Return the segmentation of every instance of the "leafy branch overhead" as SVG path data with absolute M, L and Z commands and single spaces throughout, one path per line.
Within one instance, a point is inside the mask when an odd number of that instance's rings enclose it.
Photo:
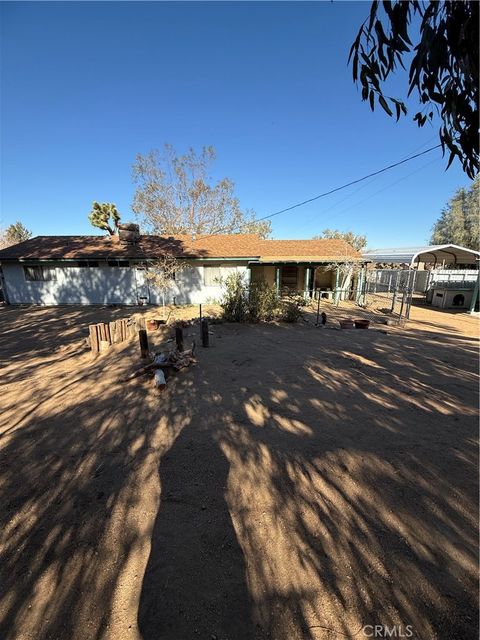
M 390 117 L 395 114 L 397 121 L 408 112 L 404 101 L 384 94 L 382 84 L 400 67 L 406 70 L 407 60 L 411 59 L 408 77 L 408 97 L 415 91 L 423 108 L 415 114 L 413 119 L 421 128 L 438 113 L 442 122 L 438 133 L 444 152 L 449 151 L 448 168 L 457 156 L 469 178 L 473 178 L 479 169 L 478 105 L 479 97 L 479 0 L 453 1 L 381 1 L 374 0 L 371 5 L 370 15 L 362 25 L 351 48 L 349 57 L 354 81 L 362 86 L 362 99 L 374 110 L 376 101 Z
M 89 215 L 88 218 L 91 224 L 96 227 L 106 231 L 111 235 L 115 235 L 118 230 L 118 225 L 120 221 L 120 214 L 119 214 L 115 204 L 109 203 L 102 203 L 94 202 L 92 206 L 92 210 Z

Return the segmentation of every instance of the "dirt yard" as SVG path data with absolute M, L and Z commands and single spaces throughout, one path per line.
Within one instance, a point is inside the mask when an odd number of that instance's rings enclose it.
M 211 348 L 198 348 L 198 365 L 169 378 L 167 390 L 159 396 L 142 377 L 123 384 L 120 378 L 140 364 L 137 342 L 122 343 L 94 359 L 83 343 L 88 323 L 129 316 L 129 309 L 63 308 L 0 308 L 1 421 L 0 438 L 1 557 L 0 568 L 0 639 L 5 640 L 304 640 L 372 637 L 374 624 L 419 640 L 466 640 L 478 638 L 477 594 L 478 414 L 478 319 L 417 307 L 406 329 L 373 324 L 370 330 L 336 330 L 335 318 L 360 315 L 347 304 L 339 309 L 328 307 L 326 329 L 311 325 L 212 325 Z M 157 347 L 170 336 L 168 328 L 149 336 Z

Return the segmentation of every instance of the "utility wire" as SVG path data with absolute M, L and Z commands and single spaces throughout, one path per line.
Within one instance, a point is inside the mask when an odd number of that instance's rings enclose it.
M 320 213 L 318 212 L 312 216 L 303 224 L 296 227 L 297 231 L 303 229 L 311 224 L 314 220 L 316 221 L 330 211 L 334 209 L 360 191 L 366 188 L 380 178 L 376 176 L 368 182 L 363 184 L 356 189 L 341 200 L 338 201 Z M 422 144 L 409 151 L 408 156 L 415 153 L 430 144 L 438 135 L 434 135 Z M 353 205 L 340 212 L 347 211 L 357 205 Z M 334 216 L 330 216 L 326 219 L 329 220 L 333 217 L 337 217 L 335 213 Z M 417 172 L 417 170 L 407 175 L 409 176 Z M 421 169 L 426 166 L 431 163 L 425 164 Z M 396 184 L 398 182 L 393 182 L 392 186 Z M 360 204 L 366 200 L 362 200 L 359 204 Z M 379 193 L 380 191 L 374 192 Z
M 436 158 L 428 162 L 410 173 L 387 185 L 376 191 L 359 201 L 346 207 L 330 216 L 323 218 L 323 214 L 331 210 L 331 208 L 327 209 L 322 213 L 318 214 L 308 222 L 311 223 L 315 219 L 320 219 L 323 225 L 351 210 L 363 204 L 370 199 L 417 173 L 434 163 L 439 162 L 442 158 Z M 307 225 L 302 225 L 296 229 L 303 229 Z M 372 184 L 370 181 L 369 185 Z
M 254 223 L 266 220 L 300 207 L 344 189 L 355 184 L 357 184 L 374 176 L 378 175 L 428 153 L 442 146 L 440 143 L 426 150 L 408 157 L 402 160 L 387 166 L 381 169 L 345 184 L 293 205 L 268 215 L 255 219 Z M 217 235 L 225 231 L 229 231 L 228 227 L 222 229 L 218 229 L 215 233 L 207 234 L 198 237 L 197 239 L 200 239 Z M 244 223 L 236 228 L 237 230 L 249 223 Z

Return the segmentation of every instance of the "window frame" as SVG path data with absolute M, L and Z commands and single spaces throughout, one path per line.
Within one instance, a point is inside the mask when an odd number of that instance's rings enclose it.
M 203 265 L 203 282 L 204 286 L 210 287 L 215 286 L 219 286 L 221 282 L 215 282 L 214 279 L 221 280 L 221 265 Z M 207 273 L 211 274 L 211 270 L 215 269 L 218 271 L 218 276 L 212 278 L 210 274 L 208 277 L 210 281 L 207 283 Z
M 23 270 L 24 278 L 26 282 L 48 282 L 57 280 L 56 269 L 54 266 L 42 265 L 36 265 L 32 264 L 30 265 L 23 265 Z M 37 270 L 37 275 L 40 277 L 32 277 L 31 272 L 29 275 L 29 270 Z

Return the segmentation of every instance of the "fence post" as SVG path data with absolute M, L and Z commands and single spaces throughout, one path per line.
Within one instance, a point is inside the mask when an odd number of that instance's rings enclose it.
M 140 329 L 138 333 L 139 337 L 140 347 L 141 353 L 141 357 L 144 358 L 148 357 L 149 353 L 149 347 L 147 333 L 145 329 Z
M 206 318 L 202 320 L 201 325 L 201 330 L 202 346 L 204 347 L 208 347 L 209 345 L 209 335 L 208 322 Z
M 175 336 L 176 344 L 178 351 L 182 352 L 184 347 L 183 336 L 183 329 L 180 327 L 176 327 L 175 330 Z

